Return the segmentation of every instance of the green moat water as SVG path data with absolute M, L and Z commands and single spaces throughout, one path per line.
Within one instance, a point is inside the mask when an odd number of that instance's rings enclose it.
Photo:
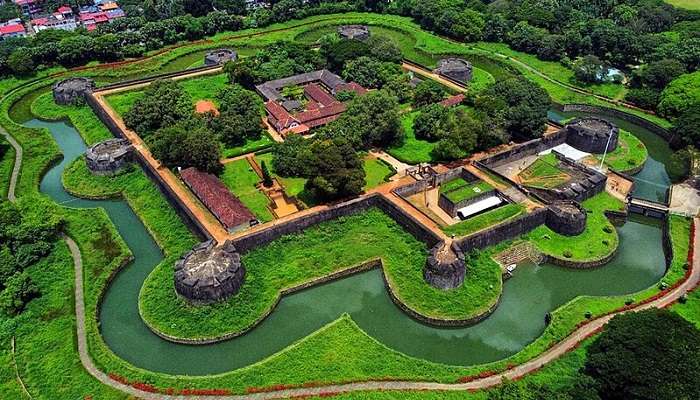
M 64 122 L 45 122 L 34 119 L 25 124 L 30 127 L 48 128 L 64 153 L 63 161 L 48 171 L 41 182 L 41 191 L 67 207 L 89 208 L 100 207 L 105 209 L 134 255 L 134 261 L 116 276 L 106 293 L 100 311 L 101 332 L 108 346 L 119 356 L 141 368 L 175 374 L 199 375 L 223 372 L 251 364 L 279 351 L 347 312 L 367 333 L 389 347 L 413 356 L 444 363 L 466 365 L 498 360 L 517 352 L 540 335 L 545 328 L 544 315 L 578 295 L 614 295 L 634 292 L 652 285 L 660 279 L 665 270 L 659 225 L 649 221 L 632 220 L 619 229 L 620 239 L 619 253 L 609 265 L 598 269 L 577 271 L 546 265 L 522 265 L 505 285 L 501 304 L 489 318 L 472 327 L 452 329 L 430 327 L 414 321 L 398 309 L 390 300 L 378 269 L 358 274 L 285 297 L 271 315 L 249 333 L 241 337 L 212 345 L 196 346 L 174 344 L 160 338 L 148 330 L 138 314 L 137 304 L 139 291 L 145 278 L 162 259 L 161 251 L 138 218 L 124 201 L 94 201 L 75 198 L 64 191 L 61 182 L 61 175 L 68 164 L 84 152 L 85 145 L 75 129 Z

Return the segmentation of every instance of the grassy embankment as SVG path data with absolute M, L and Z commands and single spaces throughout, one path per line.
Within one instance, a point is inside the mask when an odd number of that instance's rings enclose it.
M 525 236 L 541 251 L 551 256 L 562 259 L 570 259 L 584 261 L 589 261 L 604 258 L 616 250 L 619 240 L 617 232 L 604 213 L 607 210 L 624 210 L 624 204 L 619 200 L 604 192 L 583 202 L 582 206 L 588 211 L 587 228 L 579 235 L 570 237 L 558 234 L 547 227 L 543 225 L 533 230 Z
M 218 74 L 216 75 L 210 75 L 189 79 L 179 81 L 184 89 L 192 98 L 193 104 L 200 100 L 209 100 L 214 102 L 218 107 L 218 102 L 214 97 L 217 92 L 227 86 L 227 78 L 225 74 Z M 144 90 L 135 90 L 113 94 L 105 98 L 116 113 L 122 116 L 129 111 L 138 100 L 144 96 Z M 239 155 L 264 149 L 270 147 L 273 143 L 273 141 L 266 132 L 263 132 L 258 140 L 247 140 L 244 145 L 233 147 L 222 146 L 222 156 L 225 158 L 234 157 Z
M 700 10 L 700 1 L 696 0 L 664 0 L 668 3 L 676 7 L 681 8 L 692 10 Z
M 0 198 L 6 199 L 12 172 L 14 166 L 15 152 L 8 142 L 3 139 L 0 139 Z
M 521 215 L 525 210 L 524 206 L 517 204 L 508 204 L 483 213 L 452 225 L 444 226 L 442 229 L 446 234 L 457 237 L 465 236 L 489 227 L 496 224 L 501 223 Z
M 607 154 L 604 161 L 606 165 L 614 171 L 623 173 L 631 171 L 635 171 L 642 167 L 648 158 L 648 152 L 646 146 L 635 136 L 624 130 L 620 130 L 617 149 Z M 602 156 L 596 156 L 597 160 L 601 160 Z
M 379 186 L 388 181 L 389 178 L 395 174 L 395 170 L 387 163 L 383 160 L 371 157 L 365 157 L 363 161 L 363 167 L 366 175 L 365 179 L 366 183 L 364 187 L 365 190 L 369 190 L 375 187 Z
M 483 181 L 480 181 L 470 184 L 460 178 L 449 182 L 445 185 L 440 186 L 440 193 L 445 195 L 448 199 L 454 203 L 456 203 L 473 198 L 482 194 L 493 191 L 494 189 L 491 185 Z
M 270 202 L 267 196 L 256 187 L 261 181 L 257 174 L 250 165 L 246 159 L 240 159 L 224 165 L 224 170 L 221 176 L 221 180 L 245 205 L 261 222 L 271 221 L 274 217 L 268 207 Z
M 192 307 L 174 295 L 171 268 L 158 268 L 146 279 L 140 300 L 141 308 L 145 320 L 160 331 L 179 337 L 214 337 L 247 329 L 274 306 L 281 291 L 321 278 L 331 273 L 341 271 L 375 259 L 381 259 L 389 283 L 397 297 L 416 311 L 433 318 L 462 319 L 480 314 L 494 304 L 500 292 L 501 282 L 499 267 L 492 261 L 484 259 L 477 268 L 470 269 L 470 275 L 462 288 L 447 292 L 436 290 L 422 280 L 422 272 L 426 257 L 426 246 L 414 238 L 383 212 L 374 209 L 359 214 L 322 223 L 301 233 L 283 237 L 243 255 L 243 260 L 249 277 L 238 295 L 223 303 L 200 307 Z M 277 265 L 273 270 L 269 265 Z

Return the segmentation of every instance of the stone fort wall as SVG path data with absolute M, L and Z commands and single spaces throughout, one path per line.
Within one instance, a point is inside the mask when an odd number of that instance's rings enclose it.
M 540 208 L 522 216 L 481 231 L 457 240 L 455 242 L 464 253 L 467 253 L 474 249 L 482 249 L 499 243 L 504 241 L 513 239 L 532 230 L 541 225 L 545 224 L 548 212 L 548 208 Z
M 482 164 L 490 168 L 494 168 L 520 159 L 527 156 L 535 155 L 550 148 L 564 143 L 567 137 L 567 133 L 563 128 L 555 133 L 538 139 L 534 139 L 516 146 L 511 149 L 505 151 L 483 159 L 479 160 Z

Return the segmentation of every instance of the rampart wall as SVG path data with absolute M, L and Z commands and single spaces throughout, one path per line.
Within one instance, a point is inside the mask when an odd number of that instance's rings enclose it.
M 134 157 L 138 162 L 148 177 L 157 184 L 159 189 L 183 220 L 188 227 L 201 239 L 208 240 L 212 239 L 211 235 L 198 220 L 180 200 L 168 185 L 162 180 L 160 176 L 138 151 L 134 151 Z M 108 129 L 115 137 L 126 139 L 126 135 L 124 133 L 114 120 L 102 107 L 92 92 L 85 97 L 87 103 L 98 118 Z
M 567 132 L 563 129 L 555 133 L 538 139 L 534 139 L 515 146 L 510 149 L 478 161 L 490 168 L 494 168 L 517 160 L 527 156 L 535 155 L 550 148 L 561 144 L 565 142 L 567 137 Z
M 532 230 L 545 223 L 548 211 L 547 208 L 540 208 L 522 216 L 505 222 L 463 238 L 456 241 L 455 242 L 464 253 L 468 253 L 473 249 L 482 249 L 499 243 L 504 241 L 513 239 Z

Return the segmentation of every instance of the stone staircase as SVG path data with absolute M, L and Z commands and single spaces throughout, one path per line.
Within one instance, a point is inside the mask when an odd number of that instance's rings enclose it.
M 521 263 L 525 261 L 531 261 L 536 263 L 540 263 L 544 261 L 544 257 L 533 245 L 528 242 L 521 242 L 494 256 L 494 260 L 499 263 L 504 271 L 508 265 Z

